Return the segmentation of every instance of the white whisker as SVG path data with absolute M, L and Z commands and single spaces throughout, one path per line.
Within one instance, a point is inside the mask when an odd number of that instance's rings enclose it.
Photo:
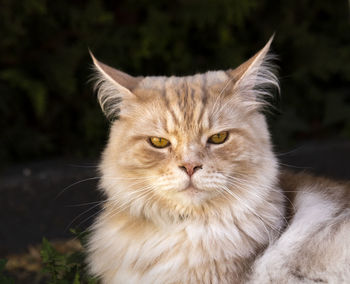
M 72 184 L 66 187 L 58 193 L 54 199 L 57 199 L 59 197 L 66 191 L 70 188 L 76 185 L 87 181 L 96 180 L 100 179 L 100 177 L 92 177 L 88 178 L 75 182 Z

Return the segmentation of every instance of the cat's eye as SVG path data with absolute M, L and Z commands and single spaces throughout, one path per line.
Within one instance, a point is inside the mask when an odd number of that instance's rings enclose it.
M 228 132 L 226 131 L 224 131 L 213 135 L 208 139 L 208 143 L 215 144 L 221 144 L 225 142 L 228 136 Z
M 149 142 L 150 140 L 151 145 L 157 148 L 164 148 L 170 145 L 170 143 L 167 139 L 159 137 L 150 137 Z

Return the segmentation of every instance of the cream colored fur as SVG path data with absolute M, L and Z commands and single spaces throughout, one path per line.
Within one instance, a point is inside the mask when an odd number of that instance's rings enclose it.
M 109 119 L 119 118 L 111 124 L 109 141 L 101 160 L 101 188 L 106 197 L 102 212 L 93 225 L 89 246 L 88 262 L 91 273 L 99 278 L 104 283 L 310 283 L 307 281 L 335 283 L 349 278 L 349 237 L 349 194 L 346 186 L 325 182 L 316 182 L 308 176 L 297 176 L 279 171 L 277 161 L 272 151 L 268 129 L 261 111 L 270 87 L 278 87 L 277 79 L 273 72 L 268 52 L 271 41 L 252 58 L 234 70 L 209 72 L 185 77 L 133 77 L 107 66 L 93 58 L 96 67 L 98 96 L 102 109 Z M 208 144 L 208 137 L 223 131 L 230 133 L 224 144 Z M 170 146 L 162 149 L 154 148 L 149 142 L 149 137 L 162 137 L 170 141 Z M 181 167 L 188 164 L 201 166 L 191 177 Z M 307 182 L 299 184 L 299 179 Z

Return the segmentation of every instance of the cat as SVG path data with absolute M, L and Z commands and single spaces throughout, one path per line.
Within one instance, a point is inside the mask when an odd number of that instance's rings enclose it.
M 216 71 L 184 77 L 134 77 L 101 63 L 91 54 L 96 72 L 96 86 L 99 103 L 105 115 L 111 122 L 109 141 L 103 153 L 100 165 L 101 180 L 100 187 L 106 197 L 102 210 L 92 226 L 88 249 L 88 266 L 92 275 L 96 276 L 104 283 L 333 283 L 350 283 L 350 184 L 335 182 L 301 173 L 297 174 L 281 169 L 272 148 L 270 136 L 263 112 L 272 87 L 280 88 L 269 53 L 272 37 L 265 46 L 250 59 L 234 70 Z

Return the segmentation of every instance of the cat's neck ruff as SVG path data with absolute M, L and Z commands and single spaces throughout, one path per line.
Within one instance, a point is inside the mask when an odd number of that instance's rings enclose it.
M 218 269 L 227 272 L 226 277 L 221 274 L 222 283 L 229 283 L 234 279 L 242 280 L 255 255 L 277 237 L 284 225 L 283 216 L 283 202 L 281 196 L 254 209 L 256 213 L 246 211 L 238 212 L 229 207 L 218 211 L 208 217 L 197 220 L 183 220 L 179 222 L 156 224 L 152 221 L 142 218 L 133 217 L 126 213 L 113 215 L 113 211 L 105 210 L 95 224 L 94 231 L 97 238 L 91 239 L 90 244 L 91 259 L 90 266 L 92 271 L 98 275 L 104 275 L 105 283 L 121 283 L 127 280 L 128 283 L 200 283 L 205 282 L 205 272 L 218 273 Z M 100 257 L 104 259 L 103 265 L 97 261 Z M 134 267 L 137 273 L 130 271 L 130 267 Z M 117 271 L 111 267 L 118 267 Z M 178 273 L 179 268 L 183 273 Z M 195 275 L 191 270 L 196 270 Z M 107 267 L 105 263 L 111 263 Z M 167 272 L 163 271 L 167 266 Z

